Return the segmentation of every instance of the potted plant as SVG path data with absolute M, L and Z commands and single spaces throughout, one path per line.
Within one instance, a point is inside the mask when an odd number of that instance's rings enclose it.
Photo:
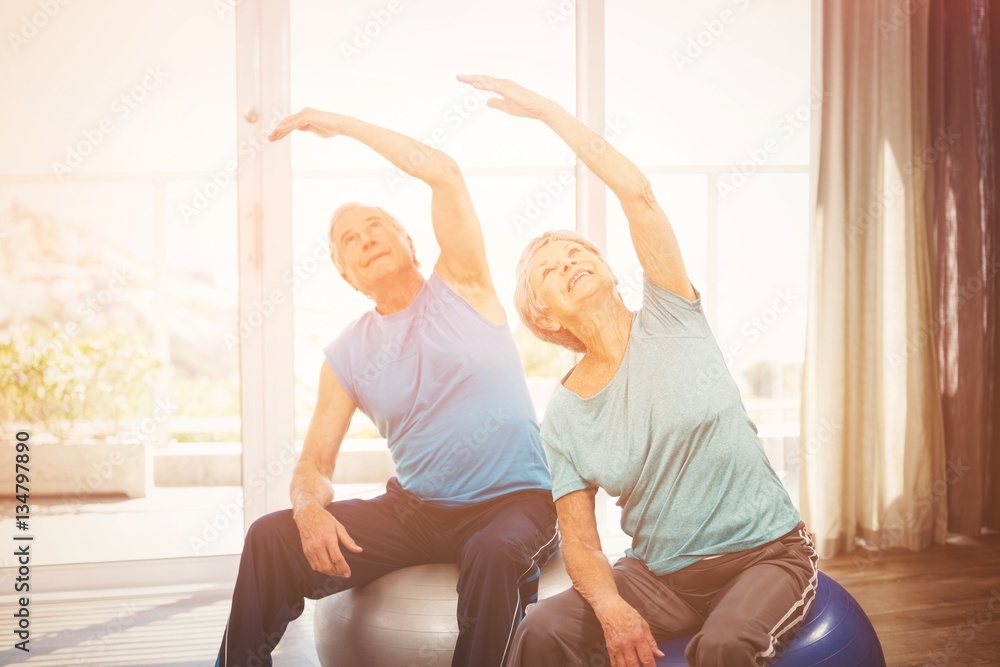
M 15 433 L 21 429 L 31 435 L 30 489 L 32 495 L 61 495 L 71 500 L 93 495 L 125 494 L 130 497 L 144 497 L 151 473 L 147 446 L 154 429 L 137 427 L 158 416 L 153 404 L 153 381 L 160 364 L 148 351 L 138 336 L 114 329 L 85 333 L 76 328 L 47 329 L 30 324 L 12 329 L 0 342 L 0 422 L 3 432 L 0 447 L 0 496 L 14 494 L 13 471 Z

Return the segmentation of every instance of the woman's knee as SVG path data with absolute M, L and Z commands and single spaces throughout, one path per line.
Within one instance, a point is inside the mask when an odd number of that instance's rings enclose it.
M 703 629 L 695 635 L 686 647 L 685 656 L 689 664 L 696 667 L 708 667 L 720 665 L 756 665 L 756 651 L 751 640 L 737 632 L 720 630 L 715 631 Z

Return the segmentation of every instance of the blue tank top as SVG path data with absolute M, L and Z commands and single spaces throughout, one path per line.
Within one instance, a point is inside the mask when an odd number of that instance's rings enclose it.
M 326 359 L 351 399 L 376 425 L 381 435 L 386 438 L 401 486 L 427 501 L 455 505 L 478 502 L 523 489 L 550 489 L 550 478 L 539 434 L 539 428 L 511 331 L 506 323 L 498 325 L 488 321 L 434 272 L 424 283 L 414 300 L 405 309 L 385 316 L 371 310 L 350 325 L 324 349 Z

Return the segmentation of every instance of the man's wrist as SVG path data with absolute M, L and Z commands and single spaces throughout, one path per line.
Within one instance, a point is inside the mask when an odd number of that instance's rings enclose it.
M 296 522 L 303 514 L 307 514 L 317 508 L 322 509 L 322 505 L 313 499 L 304 499 L 293 504 L 293 518 Z

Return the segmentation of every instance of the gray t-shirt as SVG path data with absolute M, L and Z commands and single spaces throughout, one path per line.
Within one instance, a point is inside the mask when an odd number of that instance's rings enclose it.
M 799 514 L 769 463 L 701 307 L 700 293 L 693 302 L 644 279 L 644 304 L 634 317 L 627 349 L 615 377 L 594 396 L 584 399 L 560 384 L 550 402 L 540 431 L 551 470 L 554 499 L 590 487 L 601 487 L 617 499 L 622 509 L 622 529 L 634 539 L 626 555 L 642 560 L 657 576 L 676 571 L 707 556 L 754 548 L 789 533 L 799 523 Z

